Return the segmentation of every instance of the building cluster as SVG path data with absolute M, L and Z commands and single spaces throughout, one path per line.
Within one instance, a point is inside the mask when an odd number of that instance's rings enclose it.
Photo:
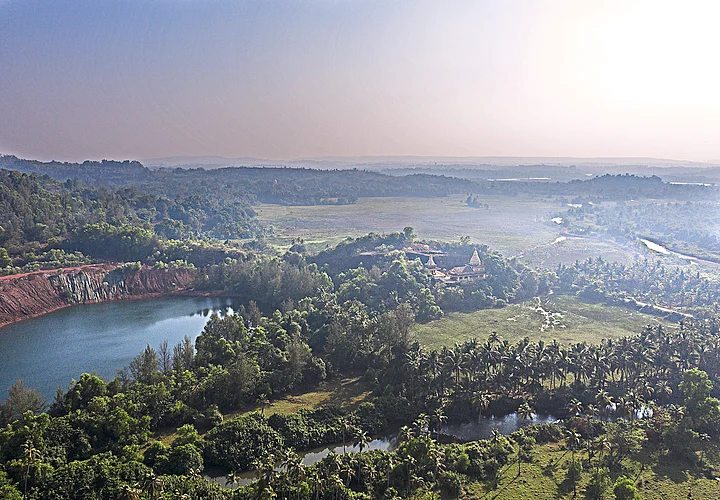
M 483 263 L 475 249 L 467 264 L 449 268 L 440 267 L 435 261 L 435 257 L 444 257 L 448 255 L 440 250 L 436 250 L 425 244 L 417 243 L 413 243 L 402 249 L 409 259 L 420 259 L 424 262 L 424 266 L 431 271 L 434 278 L 447 284 L 470 282 L 480 279 L 486 278 L 485 268 Z M 362 256 L 372 256 L 387 255 L 391 250 L 380 250 L 366 251 L 359 254 Z
M 485 268 L 475 249 L 468 263 L 462 266 L 453 267 L 449 269 L 441 269 L 435 262 L 432 254 L 428 256 L 425 266 L 432 271 L 433 277 L 446 283 L 455 283 L 470 282 L 486 277 Z

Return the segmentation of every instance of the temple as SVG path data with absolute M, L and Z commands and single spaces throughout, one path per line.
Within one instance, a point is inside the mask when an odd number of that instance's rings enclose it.
M 437 279 L 446 283 L 452 283 L 471 282 L 477 279 L 486 278 L 485 269 L 483 264 L 479 257 L 477 250 L 474 251 L 469 261 L 465 266 L 454 267 L 448 270 L 439 268 L 435 262 L 432 255 L 429 256 L 425 266 L 432 270 L 433 276 Z

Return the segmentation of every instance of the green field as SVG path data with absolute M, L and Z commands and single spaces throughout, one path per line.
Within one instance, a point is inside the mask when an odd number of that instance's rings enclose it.
M 267 416 L 277 413 L 287 414 L 296 412 L 302 409 L 311 409 L 326 406 L 333 406 L 353 410 L 371 394 L 371 388 L 358 377 L 350 378 L 334 379 L 323 382 L 313 391 L 284 395 L 279 398 L 269 400 L 269 404 L 264 408 L 263 412 Z M 228 420 L 240 415 L 262 410 L 259 405 L 251 409 L 247 409 L 223 415 L 224 420 Z
M 590 239 L 572 238 L 556 243 L 560 231 L 547 222 L 548 216 L 560 208 L 558 201 L 545 198 L 494 196 L 482 197 L 483 203 L 488 203 L 489 209 L 467 207 L 464 194 L 441 198 L 364 198 L 352 205 L 291 206 L 261 204 L 256 207 L 259 221 L 273 228 L 275 235 L 268 240 L 282 249 L 290 246 L 291 238 L 303 238 L 309 250 L 317 251 L 336 244 L 349 236 L 356 237 L 372 232 L 381 233 L 400 231 L 406 226 L 413 226 L 419 238 L 449 241 L 456 241 L 462 236 L 470 236 L 473 242 L 485 244 L 509 257 L 518 255 L 524 261 L 534 265 L 555 266 L 559 263 L 569 263 L 600 255 L 607 260 L 627 262 L 633 258 L 634 251 L 613 244 Z
M 563 343 L 582 342 L 595 343 L 604 338 L 616 338 L 639 333 L 647 324 L 670 326 L 670 324 L 657 317 L 618 307 L 584 303 L 573 297 L 558 296 L 549 300 L 544 309 L 563 314 L 558 323 L 553 327 L 542 329 L 543 319 L 541 314 L 535 310 L 536 302 L 531 302 L 510 305 L 499 309 L 489 309 L 468 313 L 451 313 L 444 318 L 427 323 L 415 325 L 410 334 L 423 345 L 432 348 L 449 346 L 475 338 L 485 340 L 494 330 L 504 339 L 515 342 L 527 336 L 533 341 L 542 340 L 548 342 L 555 339 Z
M 468 485 L 466 498 L 481 499 L 528 500 L 573 498 L 572 484 L 566 477 L 566 472 L 571 460 L 571 455 L 566 448 L 559 443 L 537 446 L 533 461 L 521 464 L 521 476 L 517 477 L 516 455 L 510 457 L 511 463 L 502 471 L 497 489 L 492 489 L 492 484 L 479 482 Z M 626 459 L 622 463 L 625 469 L 625 474 L 633 479 L 642 498 L 647 500 L 662 499 L 683 499 L 687 498 L 713 500 L 720 498 L 720 481 L 706 478 L 700 469 L 684 463 L 672 463 L 666 456 L 659 459 L 645 456 L 642 462 Z M 594 469 L 587 464 L 588 456 L 586 452 L 578 452 L 575 459 L 584 463 L 584 470 L 577 484 L 577 498 L 593 498 L 592 492 L 586 496 L 586 489 L 592 478 Z M 602 498 L 615 498 L 611 492 Z

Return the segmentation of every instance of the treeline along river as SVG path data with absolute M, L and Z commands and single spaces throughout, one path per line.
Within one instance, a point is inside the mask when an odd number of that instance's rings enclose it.
M 26 386 L 36 389 L 51 403 L 58 387 L 66 389 L 72 379 L 78 379 L 83 372 L 95 373 L 106 379 L 111 379 L 149 344 L 156 349 L 166 339 L 171 347 L 187 336 L 193 340 L 199 335 L 212 312 L 224 313 L 232 309 L 231 299 L 222 298 L 195 297 L 169 297 L 151 299 L 118 301 L 75 306 L 0 328 L 0 400 L 5 399 L 7 389 L 20 377 Z

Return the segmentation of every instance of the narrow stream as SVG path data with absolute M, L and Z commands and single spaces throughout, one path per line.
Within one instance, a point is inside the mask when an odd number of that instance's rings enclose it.
M 336 446 L 322 447 L 299 453 L 302 458 L 302 463 L 306 466 L 312 465 L 326 457 L 333 451 L 338 454 L 360 452 L 359 447 L 348 445 L 344 446 Z M 249 471 L 240 474 L 237 482 L 233 484 L 228 483 L 226 475 L 211 476 L 206 474 L 205 478 L 226 488 L 235 488 L 249 484 L 256 480 L 255 471 Z M 364 447 L 363 451 L 377 450 L 386 451 L 393 451 L 397 445 L 397 439 L 395 435 L 390 437 L 380 437 L 373 440 Z M 282 470 L 279 466 L 276 470 Z
M 499 430 L 500 434 L 507 435 L 527 425 L 557 422 L 556 418 L 550 415 L 534 415 L 533 419 L 523 420 L 515 412 L 502 417 L 482 416 L 475 422 L 446 425 L 441 429 L 441 435 L 450 437 L 460 441 L 472 441 L 491 438 L 493 429 Z M 338 454 L 359 452 L 359 448 L 349 445 L 345 447 L 341 445 L 319 448 L 298 454 L 302 457 L 302 463 L 307 466 L 312 465 L 326 457 L 332 451 Z M 233 484 L 228 483 L 226 476 L 209 474 L 205 478 L 226 488 L 235 488 L 249 484 L 256 480 L 255 471 L 249 471 L 240 474 L 237 482 Z M 379 437 L 370 442 L 363 451 L 375 450 L 392 451 L 397 447 L 397 437 L 394 435 L 389 437 Z M 278 466 L 275 470 L 282 470 Z

